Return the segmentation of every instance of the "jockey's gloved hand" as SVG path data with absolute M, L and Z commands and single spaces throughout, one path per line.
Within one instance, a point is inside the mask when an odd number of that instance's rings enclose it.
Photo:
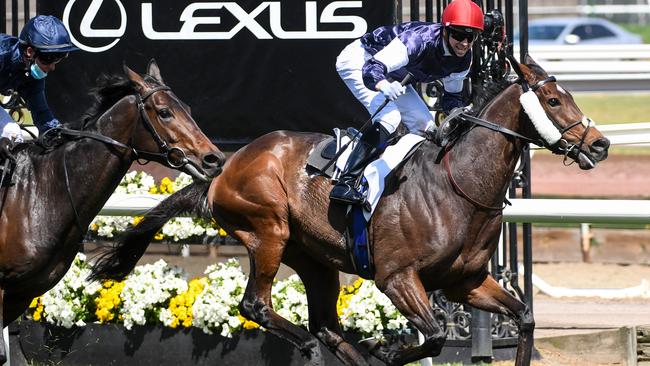
M 15 161 L 15 158 L 11 152 L 11 150 L 13 147 L 13 143 L 10 138 L 4 137 L 0 137 L 0 158 L 1 160 L 10 159 Z
M 397 81 L 390 82 L 384 79 L 384 80 L 380 81 L 376 86 L 378 90 L 382 92 L 386 99 L 393 101 L 397 99 L 400 96 L 406 93 L 406 88 Z

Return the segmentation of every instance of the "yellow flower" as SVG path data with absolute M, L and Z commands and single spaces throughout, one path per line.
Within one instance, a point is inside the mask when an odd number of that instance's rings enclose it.
M 165 237 L 164 236 L 162 232 L 158 232 L 154 237 L 154 240 L 161 240 Z
M 161 194 L 170 194 L 174 193 L 173 190 L 173 182 L 170 178 L 166 177 L 162 179 L 159 189 Z
M 133 218 L 133 224 L 134 226 L 139 224 L 144 218 L 143 216 L 136 216 L 134 217 Z
M 114 320 L 116 316 L 119 316 L 119 305 L 121 302 L 120 294 L 125 284 L 124 282 L 117 282 L 109 280 L 103 282 L 103 287 L 99 292 L 99 297 L 95 299 L 96 308 L 95 315 L 100 323 L 105 323 Z
M 238 318 L 241 323 L 243 328 L 247 330 L 255 329 L 260 328 L 259 324 L 258 324 L 253 321 L 247 319 L 240 314 L 238 314 Z
M 219 236 L 224 237 L 228 235 L 224 229 L 223 228 L 219 228 Z
M 29 308 L 35 308 L 39 305 L 40 301 L 40 297 L 37 297 L 33 299 L 29 306 Z
M 152 186 L 149 190 L 148 192 L 151 194 L 158 194 L 161 192 L 159 192 L 157 187 L 156 186 Z
M 187 328 L 192 326 L 193 314 L 193 303 L 195 302 L 196 298 L 203 290 L 207 283 L 207 279 L 205 277 L 191 280 L 188 285 L 188 290 L 175 296 L 170 300 L 168 309 L 169 309 L 173 317 L 170 327 L 175 328 L 179 326 L 182 326 Z
M 33 320 L 38 321 L 42 320 L 41 319 L 41 313 L 39 312 L 35 312 L 33 315 Z
M 339 295 L 337 302 L 337 313 L 339 317 L 342 315 L 349 305 L 350 299 L 356 294 L 363 283 L 363 278 L 358 278 L 352 285 L 342 286 Z

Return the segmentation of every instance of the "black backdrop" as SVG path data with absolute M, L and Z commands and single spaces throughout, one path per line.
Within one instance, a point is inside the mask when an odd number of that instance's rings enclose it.
M 63 121 L 77 119 L 89 105 L 88 91 L 99 74 L 121 72 L 122 62 L 138 72 L 144 72 L 148 59 L 155 58 L 161 69 L 163 77 L 179 97 L 191 106 L 193 115 L 206 134 L 218 144 L 244 143 L 267 132 L 282 129 L 328 132 L 334 127 L 360 124 L 369 116 L 347 89 L 336 73 L 335 60 L 338 53 L 364 30 L 371 31 L 377 26 L 392 23 L 394 15 L 394 0 L 332 1 L 284 0 L 263 2 L 256 0 L 217 3 L 213 2 L 166 0 L 104 0 L 93 18 L 89 10 L 92 0 L 40 1 L 36 4 L 39 14 L 52 14 L 66 21 L 74 38 L 85 47 L 99 48 L 117 42 L 114 46 L 103 52 L 77 51 L 48 77 L 48 100 L 56 116 Z M 342 38 L 331 39 L 331 34 L 323 34 L 314 39 L 280 39 L 277 34 L 283 35 L 270 24 L 272 17 L 279 20 L 283 31 L 317 30 L 347 32 Z M 152 6 L 151 28 L 157 32 L 172 32 L 160 40 L 151 40 L 145 34 L 141 20 L 148 18 L 141 5 Z M 211 36 L 205 32 L 227 32 L 240 24 L 240 18 L 248 25 L 228 39 L 168 39 Z M 321 13 L 329 5 L 339 8 L 334 11 L 337 24 L 321 23 Z M 189 13 L 200 24 L 193 28 L 179 19 L 187 7 L 201 7 Z M 119 29 L 122 19 L 126 27 L 124 33 L 99 34 L 87 38 L 89 28 L 97 32 Z M 178 36 L 180 29 L 189 29 L 194 35 Z M 305 9 L 315 5 L 315 14 Z M 246 16 L 260 7 L 259 14 Z M 120 5 L 124 10 L 125 18 L 121 16 Z M 88 16 L 84 33 L 84 16 Z

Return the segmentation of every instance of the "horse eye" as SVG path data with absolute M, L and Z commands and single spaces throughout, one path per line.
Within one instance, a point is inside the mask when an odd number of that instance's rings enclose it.
M 168 119 L 172 117 L 172 114 L 169 109 L 165 108 L 158 110 L 158 114 L 161 118 L 165 119 Z
M 548 100 L 548 104 L 552 107 L 554 107 L 560 105 L 560 101 L 556 98 L 552 98 Z

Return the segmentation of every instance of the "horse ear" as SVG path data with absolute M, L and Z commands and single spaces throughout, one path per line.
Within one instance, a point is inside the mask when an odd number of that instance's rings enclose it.
M 524 61 L 524 63 L 530 67 L 539 67 L 539 66 L 530 55 L 531 54 L 526 53 Z
M 129 79 L 131 81 L 135 84 L 137 89 L 141 92 L 146 89 L 146 87 L 144 79 L 137 73 L 132 70 L 127 66 L 123 64 L 123 70 Z
M 526 66 L 530 73 L 538 75 L 538 77 L 542 77 L 543 78 L 547 76 L 547 74 L 545 70 L 535 62 L 533 58 L 528 54 L 527 53 L 524 59 L 525 61 L 525 66 Z
M 164 84 L 164 81 L 160 73 L 160 70 L 155 60 L 155 59 L 152 58 L 149 62 L 147 68 L 147 74 L 153 77 L 160 82 Z

